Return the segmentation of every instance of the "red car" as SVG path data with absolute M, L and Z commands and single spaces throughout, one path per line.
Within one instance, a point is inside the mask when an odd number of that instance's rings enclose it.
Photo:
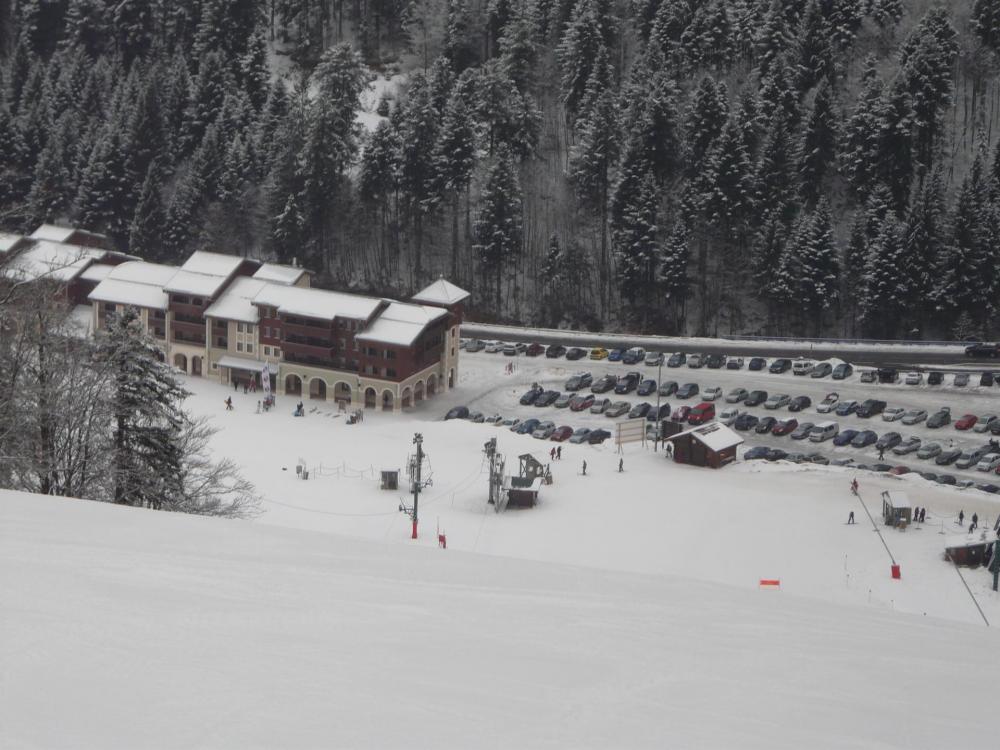
M 772 429 L 771 434 L 779 436 L 787 435 L 794 431 L 798 426 L 799 422 L 793 418 L 778 421 Z
M 955 422 L 954 426 L 956 430 L 969 430 L 978 422 L 978 416 L 971 414 L 966 414 Z
M 531 343 L 528 347 L 525 354 L 532 357 L 542 355 L 545 351 L 545 347 L 538 343 Z
M 590 408 L 594 404 L 595 398 L 593 394 L 588 394 L 586 395 L 579 395 L 574 397 L 571 401 L 569 406 L 572 411 L 582 411 Z
M 686 421 L 692 409 L 690 406 L 681 406 L 676 409 L 671 417 L 671 421 L 682 423 Z
M 567 440 L 573 433 L 573 428 L 565 425 L 556 429 L 552 434 L 550 438 L 551 441 L 562 442 Z
M 714 404 L 710 402 L 702 402 L 692 409 L 687 418 L 688 423 L 692 425 L 700 425 L 708 422 L 715 418 L 716 414 Z
M 898 476 L 906 474 L 911 473 L 911 469 L 907 467 L 902 465 L 892 467 L 889 471 L 889 475 L 890 474 Z

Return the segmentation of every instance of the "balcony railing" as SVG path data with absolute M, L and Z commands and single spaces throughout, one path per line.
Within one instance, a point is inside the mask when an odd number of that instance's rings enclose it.
M 205 344 L 205 338 L 203 334 L 200 336 L 193 334 L 189 334 L 172 328 L 171 333 L 172 334 L 171 338 L 174 342 L 181 343 L 187 343 L 202 346 Z
M 283 361 L 290 363 L 295 363 L 329 369 L 339 369 L 336 364 L 332 359 L 313 356 L 306 354 L 291 352 L 285 350 L 283 353 Z

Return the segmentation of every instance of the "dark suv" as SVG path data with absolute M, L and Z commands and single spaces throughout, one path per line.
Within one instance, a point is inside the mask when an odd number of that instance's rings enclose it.
M 777 374 L 785 372 L 791 369 L 792 363 L 790 359 L 784 358 L 774 359 L 769 368 L 769 372 Z
M 754 390 L 749 393 L 748 397 L 744 400 L 744 405 L 750 407 L 758 406 L 764 403 L 768 397 L 768 392 L 761 390 Z
M 1000 344 L 980 343 L 976 343 L 965 348 L 965 353 L 967 357 L 990 358 L 995 358 L 1000 357 Z
M 706 366 L 710 369 L 720 369 L 725 366 L 727 359 L 725 355 L 719 354 L 710 354 L 706 360 Z
M 858 417 L 868 418 L 878 414 L 882 413 L 886 406 L 886 402 L 875 399 L 868 399 L 860 405 L 856 413 Z
M 641 379 L 641 375 L 637 372 L 630 372 L 619 379 L 617 384 L 614 389 L 615 394 L 626 394 L 635 391 Z

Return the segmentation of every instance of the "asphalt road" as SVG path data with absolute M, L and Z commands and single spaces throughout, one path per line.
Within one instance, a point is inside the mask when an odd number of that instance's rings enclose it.
M 501 339 L 506 341 L 588 347 L 629 348 L 638 345 L 650 350 L 650 338 L 656 338 L 656 349 L 668 352 L 719 354 L 749 358 L 755 356 L 769 358 L 806 356 L 818 359 L 839 358 L 847 360 L 856 365 L 917 370 L 931 369 L 933 365 L 967 366 L 970 371 L 988 370 L 1000 373 L 1000 358 L 972 358 L 964 354 L 965 343 L 956 343 L 954 353 L 940 352 L 940 346 L 928 347 L 927 351 L 909 348 L 901 351 L 891 345 L 865 344 L 854 345 L 848 350 L 821 343 L 766 341 L 745 342 L 740 340 L 716 339 L 714 343 L 705 344 L 701 339 L 695 345 L 689 339 L 670 337 L 636 337 L 625 334 L 573 332 L 570 336 L 558 331 L 526 329 L 522 336 L 500 335 L 491 325 L 464 323 L 461 330 L 463 336 L 485 339 Z

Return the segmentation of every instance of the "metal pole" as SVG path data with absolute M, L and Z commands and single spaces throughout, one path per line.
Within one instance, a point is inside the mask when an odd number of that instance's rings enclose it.
M 413 482 L 413 497 L 412 532 L 411 539 L 418 539 L 418 502 L 421 483 L 421 470 L 423 454 L 422 451 L 422 436 L 416 432 L 413 442 L 417 445 L 416 454 L 416 458 Z
M 658 447 L 661 437 L 660 400 L 661 396 L 662 374 L 662 352 L 661 357 L 658 367 L 657 390 L 656 417 L 654 439 L 654 452 L 658 452 Z

